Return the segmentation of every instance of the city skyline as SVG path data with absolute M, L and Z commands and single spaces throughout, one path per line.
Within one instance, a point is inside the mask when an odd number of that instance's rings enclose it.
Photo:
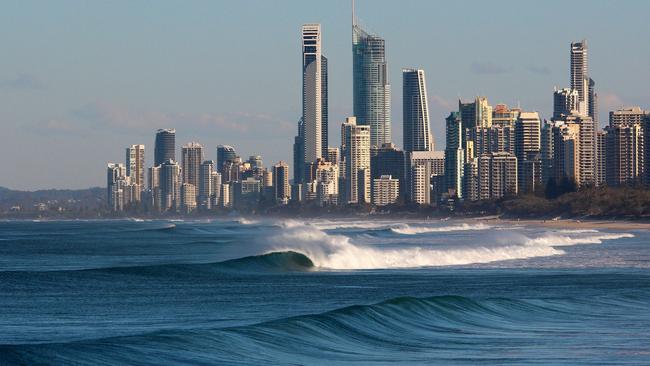
M 124 148 L 136 144 L 144 144 L 147 152 L 146 166 L 150 167 L 154 148 L 152 136 L 157 128 L 175 128 L 180 132 L 176 139 L 176 148 L 196 139 L 205 146 L 206 159 L 216 159 L 215 147 L 222 144 L 233 145 L 243 157 L 261 153 L 269 164 L 280 160 L 291 161 L 291 141 L 301 109 L 296 101 L 300 94 L 295 68 L 297 51 L 296 34 L 303 23 L 320 21 L 330 65 L 329 73 L 334 77 L 329 123 L 330 146 L 339 146 L 336 132 L 345 116 L 352 115 L 352 88 L 349 25 L 347 21 L 347 37 L 341 37 L 342 19 L 335 23 L 329 18 L 332 11 L 349 14 L 349 1 L 325 5 L 309 4 L 324 11 L 322 21 L 308 12 L 293 15 L 301 20 L 290 25 L 293 33 L 275 32 L 274 39 L 285 47 L 271 63 L 277 67 L 277 62 L 283 65 L 281 74 L 288 82 L 276 85 L 262 85 L 252 91 L 248 82 L 248 94 L 254 99 L 265 95 L 269 100 L 236 113 L 224 109 L 221 113 L 235 113 L 230 118 L 206 112 L 205 102 L 187 102 L 214 98 L 214 94 L 205 93 L 189 84 L 171 103 L 155 93 L 147 94 L 140 87 L 157 80 L 154 73 L 145 73 L 133 89 L 121 78 L 120 67 L 104 70 L 105 77 L 119 75 L 105 95 L 93 91 L 78 99 L 77 105 L 55 94 L 62 88 L 64 96 L 77 86 L 84 86 L 83 73 L 59 72 L 45 73 L 64 57 L 57 55 L 54 62 L 41 65 L 34 60 L 19 68 L 20 57 L 37 52 L 34 48 L 9 43 L 10 54 L 5 62 L 1 91 L 9 108 L 4 108 L 2 119 L 10 121 L 1 145 L 5 156 L 17 146 L 26 146 L 35 155 L 13 160 L 15 174 L 1 178 L 0 186 L 23 189 L 44 188 L 76 188 L 102 185 L 106 172 L 96 168 L 107 161 L 122 161 Z M 442 63 L 444 69 L 430 67 L 434 57 L 423 55 L 416 43 L 400 41 L 405 31 L 396 31 L 395 27 L 404 23 L 387 21 L 385 16 L 377 16 L 377 7 L 391 8 L 389 3 L 357 2 L 357 13 L 371 29 L 386 39 L 386 56 L 392 85 L 392 142 L 401 143 L 401 96 L 398 92 L 401 68 L 416 65 L 427 72 L 432 134 L 439 149 L 444 147 L 444 119 L 453 109 L 459 95 L 462 100 L 471 100 L 478 95 L 486 95 L 492 104 L 505 103 L 515 106 L 519 100 L 525 110 L 538 111 L 542 120 L 552 117 L 552 88 L 567 86 L 566 58 L 568 43 L 587 38 L 589 45 L 589 76 L 594 78 L 599 95 L 601 127 L 607 123 L 607 113 L 620 107 L 638 105 L 646 107 L 650 104 L 642 60 L 649 50 L 642 47 L 627 58 L 613 58 L 605 56 L 616 51 L 616 42 L 603 47 L 604 41 L 611 41 L 618 34 L 631 35 L 629 28 L 598 38 L 598 29 L 579 35 L 569 25 L 559 38 L 556 29 L 544 29 L 558 38 L 548 41 L 554 53 L 540 54 L 542 61 L 532 66 L 525 58 L 512 57 L 506 62 L 499 61 L 501 44 L 493 42 L 487 51 L 479 52 L 485 59 Z M 541 46 L 531 43 L 521 45 L 513 41 L 510 45 L 513 55 L 532 53 Z M 197 68 L 203 72 L 211 71 L 218 75 L 237 64 L 218 61 L 212 70 Z M 245 94 L 239 94 L 240 85 L 222 84 L 213 88 L 233 89 L 231 98 L 244 98 Z M 434 38 L 430 43 L 432 51 L 456 49 L 444 41 L 436 43 Z M 508 92 L 502 90 L 512 83 L 513 78 L 526 87 Z M 110 42 L 100 43 L 93 48 L 97 52 L 117 47 Z M 605 11 L 609 4 L 596 2 L 588 11 Z M 61 171 L 60 158 L 72 156 L 68 170 Z M 72 31 L 94 26 L 81 22 L 70 25 Z M 465 36 L 451 32 L 459 48 Z M 221 94 L 216 106 L 227 106 L 228 98 Z M 9 10 L 24 11 L 30 6 L 12 5 Z M 73 154 L 71 148 L 86 149 L 89 153 Z M 269 90 L 276 90 L 278 86 L 282 89 L 278 96 L 270 96 Z M 35 99 L 39 108 L 26 108 Z M 453 70 L 462 65 L 462 72 L 456 72 L 456 83 Z M 499 36 L 499 32 L 486 31 L 487 35 Z M 197 54 L 184 61 L 200 60 Z M 267 107 L 273 103 L 283 106 L 275 109 Z M 636 74 L 634 79 L 620 69 Z M 36 30 L 30 34 L 41 41 Z M 168 110 L 156 104 L 170 104 Z M 79 55 L 79 62 L 84 62 L 84 55 Z M 296 14 L 301 7 L 294 3 Z M 192 76 L 183 82 L 196 81 Z M 407 3 L 403 11 L 414 6 Z M 478 45 L 476 52 L 486 45 Z M 51 83 L 58 78 L 59 85 Z

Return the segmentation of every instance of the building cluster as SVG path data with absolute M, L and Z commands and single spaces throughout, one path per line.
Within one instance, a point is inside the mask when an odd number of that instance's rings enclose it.
M 587 41 L 572 43 L 570 49 L 570 87 L 553 90 L 553 117 L 543 121 L 538 112 L 527 111 L 502 104 L 490 105 L 486 96 L 469 101 L 459 101 L 457 110 L 451 112 L 445 120 L 446 149 L 437 152 L 431 131 L 425 71 L 417 68 L 402 68 L 403 150 L 396 147 L 391 138 L 391 98 L 384 39 L 363 29 L 353 15 L 352 36 L 353 64 L 353 115 L 341 123 L 341 144 L 337 147 L 330 146 L 328 136 L 328 60 L 323 54 L 320 24 L 304 24 L 301 30 L 302 48 L 302 111 L 293 145 L 293 180 L 289 179 L 289 165 L 281 161 L 269 169 L 264 167 L 260 156 L 252 156 L 245 162 L 230 145 L 217 146 L 216 161 L 204 159 L 204 147 L 195 141 L 182 146 L 180 160 L 176 159 L 175 129 L 161 129 L 156 132 L 154 165 L 147 169 L 148 182 L 145 186 L 144 145 L 134 145 L 126 149 L 126 163 L 108 163 L 108 206 L 115 212 L 137 207 L 153 212 L 190 212 L 196 210 L 254 207 L 262 204 L 281 205 L 297 202 L 322 206 L 360 204 L 383 206 L 409 203 L 416 205 L 449 204 L 463 200 L 488 200 L 540 191 L 551 185 L 577 187 L 650 183 L 650 145 L 643 144 L 650 125 L 650 113 L 638 107 L 624 108 L 610 113 L 608 127 L 599 129 L 595 81 L 588 75 Z
M 148 183 L 145 187 L 144 145 L 134 145 L 126 149 L 126 163 L 109 163 L 107 171 L 108 197 L 108 208 L 114 211 L 141 210 L 152 213 L 175 212 L 188 213 L 197 210 L 207 211 L 233 207 L 236 201 L 238 207 L 254 207 L 264 200 L 275 203 L 287 203 L 290 197 L 289 168 L 285 162 L 279 162 L 270 169 L 264 167 L 261 156 L 251 156 L 245 161 L 238 156 L 233 146 L 219 145 L 216 150 L 217 160 L 205 160 L 204 146 L 194 141 L 182 146 L 180 160 L 176 159 L 175 129 L 161 129 L 156 132 L 154 152 L 154 165 L 147 169 Z

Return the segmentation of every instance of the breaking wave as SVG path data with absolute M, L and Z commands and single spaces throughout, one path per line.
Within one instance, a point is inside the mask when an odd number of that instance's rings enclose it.
M 634 237 L 631 233 L 616 234 L 598 233 L 576 237 L 567 235 L 549 234 L 531 238 L 524 235 L 512 235 L 494 243 L 477 244 L 472 246 L 447 246 L 443 248 L 427 246 L 422 244 L 387 247 L 354 243 L 351 238 L 343 235 L 330 234 L 313 226 L 303 225 L 285 229 L 281 234 L 270 239 L 274 252 L 294 251 L 305 255 L 313 261 L 314 265 L 321 268 L 343 270 L 401 268 L 479 264 L 510 260 L 560 255 L 566 254 L 560 247 L 583 244 L 598 244 L 608 240 Z M 465 230 L 484 230 L 487 228 L 469 227 Z M 438 229 L 451 230 L 451 227 Z

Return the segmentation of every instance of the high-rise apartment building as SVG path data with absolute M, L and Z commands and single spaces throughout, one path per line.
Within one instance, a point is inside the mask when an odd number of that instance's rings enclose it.
M 283 204 L 287 204 L 291 198 L 291 187 L 289 183 L 289 167 L 286 162 L 281 161 L 273 166 L 273 171 L 272 178 L 273 176 L 274 197 L 275 201 Z
M 177 211 L 180 207 L 181 201 L 180 197 L 181 177 L 180 167 L 178 163 L 171 159 L 162 163 L 160 167 L 160 190 L 161 200 L 160 209 L 163 211 Z
M 364 125 L 358 125 L 355 117 L 347 117 L 341 128 L 341 138 L 342 144 L 341 148 L 343 160 L 345 161 L 345 183 L 346 203 L 370 203 L 370 197 L 370 126 Z
M 203 146 L 197 142 L 192 142 L 182 146 L 182 158 L 181 162 L 182 172 L 182 182 L 191 184 L 195 187 L 199 187 L 199 181 L 200 167 L 203 160 Z
M 357 120 L 357 124 L 361 126 L 370 126 L 371 140 L 371 146 L 379 147 L 384 143 L 391 142 L 391 100 L 385 52 L 385 40 L 377 35 L 369 34 L 358 23 L 353 13 L 352 36 L 353 66 L 353 113 Z
M 451 197 L 463 198 L 463 177 L 464 171 L 463 167 L 465 162 L 464 155 L 464 144 L 463 140 L 465 136 L 462 125 L 462 121 L 459 112 L 451 112 L 446 119 L 446 138 L 445 161 L 445 167 L 446 187 Z
M 517 158 L 512 154 L 505 152 L 484 155 L 478 157 L 478 199 L 485 200 L 497 199 L 509 195 L 516 195 L 518 192 L 518 165 Z
M 603 130 L 596 131 L 596 186 L 603 186 L 606 182 L 606 176 L 607 146 L 607 131 Z
M 135 184 L 138 185 L 140 190 L 144 190 L 145 186 L 145 180 L 144 176 L 145 168 L 145 146 L 140 144 L 136 145 L 132 145 L 126 149 L 126 175 L 129 177 L 131 184 Z
M 339 169 L 337 165 L 328 161 L 319 160 L 317 163 L 315 175 L 316 179 L 316 199 L 321 206 L 338 204 L 339 192 Z
M 107 168 L 107 204 L 110 210 L 115 211 L 124 211 L 125 193 L 127 182 L 126 169 L 123 163 L 108 163 Z
M 215 169 L 215 162 L 212 160 L 206 160 L 200 164 L 198 192 L 198 207 L 203 210 L 209 210 L 213 208 L 215 201 L 216 190 L 215 183 L 215 176 L 218 174 Z
M 588 114 L 593 120 L 596 127 L 599 127 L 598 104 L 598 95 L 595 90 L 595 81 L 589 77 L 588 85 L 589 89 L 588 90 L 588 98 L 589 102 L 588 109 Z
M 378 178 L 373 178 L 373 184 L 372 203 L 376 206 L 384 206 L 397 203 L 398 199 L 400 195 L 400 180 L 389 175 L 383 175 Z
M 409 201 L 419 205 L 428 205 L 431 203 L 430 170 L 430 165 L 423 163 L 416 163 L 409 168 L 410 178 L 408 184 L 408 190 L 407 190 Z
M 562 118 L 562 116 L 566 116 L 579 113 L 579 95 L 577 89 L 566 88 L 561 89 L 555 89 L 553 96 L 553 118 L 556 119 Z
M 518 188 L 520 192 L 525 193 L 533 192 L 543 186 L 542 176 L 541 135 L 541 122 L 537 112 L 521 112 L 515 126 L 515 155 L 517 159 L 519 173 L 518 176 Z
M 384 144 L 378 149 L 373 150 L 371 157 L 371 179 L 378 179 L 382 176 L 389 175 L 394 179 L 400 180 L 400 196 L 405 197 L 406 191 L 404 186 L 405 178 L 405 153 L 400 149 L 391 143 Z
M 596 184 L 596 134 L 593 121 L 590 116 L 572 115 L 560 120 L 554 121 L 553 132 L 553 151 L 554 155 L 553 164 L 553 177 L 557 183 L 566 178 L 574 182 L 577 186 L 582 187 Z
M 340 149 L 337 147 L 328 147 L 327 151 L 327 155 L 325 157 L 326 161 L 330 162 L 333 164 L 338 165 L 340 161 Z
M 645 177 L 645 166 L 646 164 L 644 151 L 646 146 L 646 138 L 644 132 L 644 119 L 650 115 L 650 111 L 646 111 L 637 106 L 631 107 L 621 108 L 615 111 L 610 111 L 609 116 L 609 125 L 610 129 L 614 129 L 624 127 L 633 127 L 638 126 L 639 128 L 635 128 L 626 132 L 621 131 L 622 136 L 631 135 L 639 135 L 634 137 L 635 142 L 638 146 L 634 151 L 633 156 L 630 156 L 631 161 L 622 164 L 629 166 L 638 165 L 639 167 L 636 173 L 639 177 L 634 180 Z M 614 141 L 624 141 L 613 136 Z M 622 152 L 620 156 L 626 156 Z M 618 132 L 615 136 L 619 136 Z
M 175 141 L 176 129 L 159 129 L 156 133 L 154 151 L 154 167 L 162 164 L 168 160 L 176 160 L 175 151 Z
M 571 89 L 575 89 L 578 93 L 578 109 L 580 115 L 587 116 L 589 113 L 589 88 L 588 65 L 588 59 L 587 44 L 586 40 L 579 42 L 572 42 L 570 49 L 570 75 Z
M 192 184 L 188 183 L 182 183 L 180 192 L 181 196 L 181 207 L 184 213 L 189 213 L 193 211 L 197 208 L 197 203 L 196 199 L 197 195 L 196 186 Z
M 606 127 L 606 181 L 609 186 L 631 185 L 639 182 L 642 177 L 642 162 L 643 150 L 641 149 L 642 139 L 642 129 L 641 124 L 633 123 L 629 124 L 617 124 Z
M 403 81 L 403 144 L 405 152 L 418 151 L 434 151 L 434 145 L 430 129 L 429 113 L 427 95 L 425 75 L 424 70 L 418 69 L 402 69 Z

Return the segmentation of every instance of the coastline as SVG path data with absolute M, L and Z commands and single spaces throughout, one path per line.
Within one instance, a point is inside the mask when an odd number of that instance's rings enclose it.
M 559 219 L 555 220 L 551 219 L 547 220 L 543 219 L 521 219 L 501 218 L 493 216 L 487 217 L 477 217 L 473 218 L 474 221 L 483 223 L 501 225 L 517 225 L 534 226 L 561 229 L 599 229 L 622 230 L 650 230 L 650 222 L 646 222 L 622 220 L 592 219 Z

